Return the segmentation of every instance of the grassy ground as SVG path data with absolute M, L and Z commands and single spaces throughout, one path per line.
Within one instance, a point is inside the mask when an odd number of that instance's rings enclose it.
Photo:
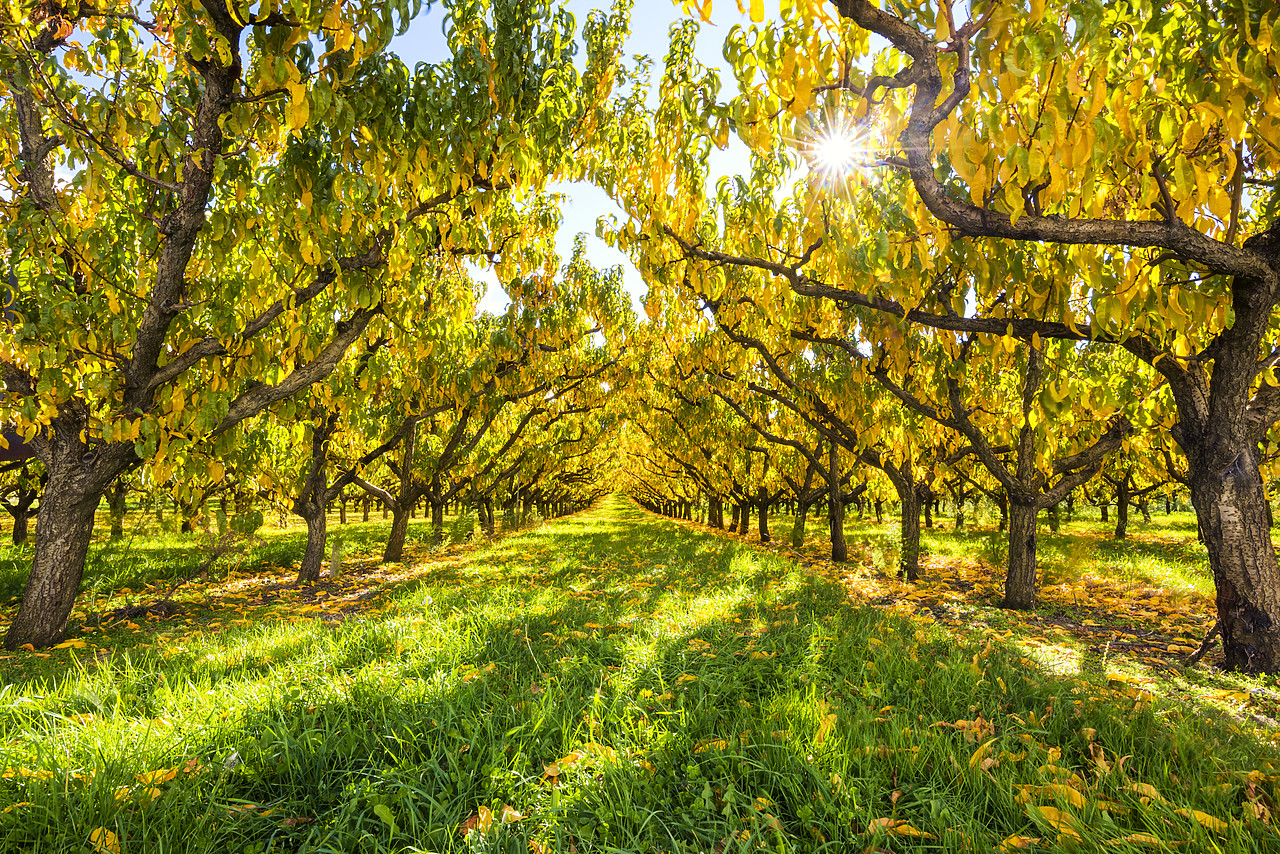
M 958 540 L 953 556 L 932 540 L 930 582 L 904 591 L 879 567 L 875 539 L 852 565 L 839 568 L 658 519 L 615 497 L 598 508 L 483 547 L 415 548 L 404 565 L 376 568 L 371 549 L 356 548 L 341 577 L 302 591 L 288 584 L 300 545 L 187 586 L 174 615 L 106 621 L 50 653 L 21 652 L 0 662 L 0 848 L 18 851 L 154 852 L 159 851 L 634 851 L 638 852 L 1059 850 L 1064 851 L 1280 851 L 1270 814 L 1280 762 L 1273 735 L 1252 718 L 1156 687 L 1174 684 L 1124 670 L 1030 657 L 1044 613 L 1020 621 L 989 605 L 990 571 Z M 146 604 L 161 590 L 140 587 L 125 596 Z M 156 540 L 149 561 L 164 562 L 172 546 Z

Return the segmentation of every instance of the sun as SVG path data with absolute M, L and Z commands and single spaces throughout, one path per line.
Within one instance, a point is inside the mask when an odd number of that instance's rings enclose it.
M 867 153 L 862 133 L 856 128 L 842 121 L 833 121 L 824 128 L 815 128 L 814 133 L 802 147 L 810 168 L 822 182 L 832 185 L 841 184 L 848 178 L 864 168 Z
M 815 139 L 811 147 L 811 157 L 817 169 L 832 176 L 845 174 L 855 167 L 858 153 L 857 139 L 846 129 L 839 128 L 828 131 Z

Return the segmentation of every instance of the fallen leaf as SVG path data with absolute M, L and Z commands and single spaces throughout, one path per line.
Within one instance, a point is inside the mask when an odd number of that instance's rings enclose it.
M 1209 814 L 1193 809 L 1180 808 L 1175 810 L 1176 814 L 1192 819 L 1202 826 L 1221 835 L 1226 835 L 1230 827 L 1227 823 Z
M 1002 841 L 997 849 L 1000 852 L 1009 852 L 1029 849 L 1040 842 L 1040 838 L 1036 838 L 1019 835 L 1011 835 Z
M 814 736 L 814 743 L 819 744 L 823 743 L 828 737 L 833 729 L 837 721 L 837 714 L 829 714 L 823 718 Z
M 120 854 L 121 849 L 117 835 L 104 827 L 98 827 L 91 831 L 88 838 L 97 854 Z
M 1144 833 L 1132 833 L 1127 836 L 1109 840 L 1105 844 L 1113 845 L 1122 844 L 1139 845 L 1149 847 L 1166 847 L 1168 843 L 1158 837 Z
M 1033 818 L 1038 817 L 1042 819 L 1061 835 L 1080 841 L 1082 836 L 1075 826 L 1076 820 L 1069 814 L 1052 807 L 1028 805 L 1027 809 Z

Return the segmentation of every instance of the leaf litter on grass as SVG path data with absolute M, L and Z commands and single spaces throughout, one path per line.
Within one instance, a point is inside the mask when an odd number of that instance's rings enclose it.
M 513 841 L 542 851 L 639 850 L 923 850 L 1124 849 L 1163 844 L 1245 851 L 1274 849 L 1275 751 L 1220 721 L 1202 721 L 1169 698 L 1102 674 L 1047 673 L 1019 647 L 1019 625 L 953 624 L 930 605 L 952 605 L 941 588 L 899 606 L 849 602 L 846 577 L 655 519 L 614 498 L 600 509 L 488 547 L 387 568 L 379 595 L 358 620 L 324 622 L 302 607 L 351 595 L 350 590 L 294 601 L 289 590 L 230 589 L 235 605 L 271 594 L 284 618 L 225 635 L 169 624 L 165 648 L 189 647 L 157 663 L 164 687 L 134 701 L 108 703 L 86 732 L 33 718 L 8 718 L 5 793 L 47 811 L 55 801 L 83 827 L 115 828 L 122 845 L 201 850 L 164 833 L 164 828 L 204 827 L 203 846 L 276 838 L 300 850 L 344 850 L 372 834 L 389 846 L 461 850 Z M 56 691 L 30 703 L 50 708 L 112 685 L 146 695 L 147 674 L 115 670 L 66 678 Z M 92 793 L 121 786 L 161 789 L 160 797 L 102 800 Z M 30 840 L 39 825 L 11 824 L 0 814 L 0 841 Z M 168 776 L 177 761 L 146 761 L 184 754 L 201 772 Z M 209 654 L 229 662 L 216 671 L 197 668 Z M 51 736 L 62 743 L 56 756 L 40 749 Z

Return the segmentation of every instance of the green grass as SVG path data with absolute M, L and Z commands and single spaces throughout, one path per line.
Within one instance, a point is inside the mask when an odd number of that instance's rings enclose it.
M 116 651 L 98 661 L 91 648 L 58 650 L 47 660 L 25 653 L 6 662 L 0 709 L 0 848 L 16 851 L 370 851 L 721 851 L 989 851 L 1012 834 L 1038 838 L 1043 851 L 1140 851 L 1142 832 L 1195 851 L 1280 851 L 1276 831 L 1245 815 L 1245 798 L 1273 797 L 1278 750 L 1224 718 L 1087 673 L 1055 677 L 1030 664 L 1010 637 L 970 635 L 851 600 L 846 589 L 811 567 L 645 514 L 614 497 L 601 507 L 461 554 L 426 552 L 374 606 L 344 620 L 257 617 L 244 626 L 209 632 L 158 620 L 144 625 L 133 650 L 107 631 L 89 638 Z M 508 806 L 524 817 L 463 831 Z M 164 562 L 173 541 L 156 539 L 149 562 Z M 277 566 L 298 559 L 299 542 L 271 558 Z M 1071 815 L 1061 837 L 1046 807 Z M 1152 785 L 1163 801 L 1132 785 Z

